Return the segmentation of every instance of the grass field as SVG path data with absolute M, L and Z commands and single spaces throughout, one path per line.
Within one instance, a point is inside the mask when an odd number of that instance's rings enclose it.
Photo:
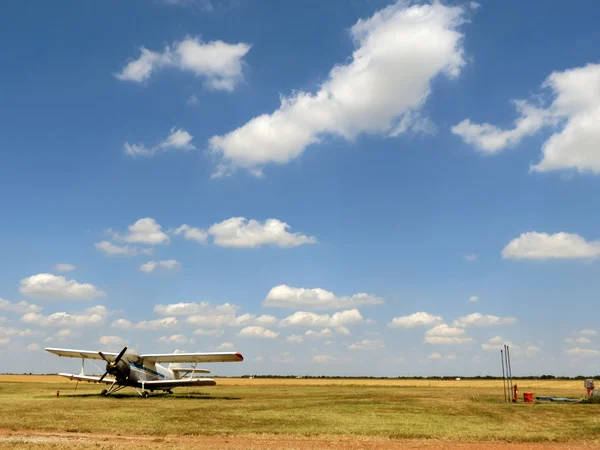
M 392 439 L 461 443 L 470 442 L 571 442 L 600 446 L 600 405 L 544 403 L 524 404 L 504 404 L 501 381 L 475 380 L 446 381 L 407 380 L 237 379 L 217 379 L 218 386 L 176 391 L 175 395 L 160 395 L 141 400 L 132 390 L 116 398 L 99 397 L 100 386 L 81 382 L 75 392 L 75 383 L 54 376 L 0 376 L 0 427 L 4 435 L 34 432 L 90 433 L 100 435 L 145 436 L 161 443 L 161 438 L 172 436 L 186 437 L 201 436 L 229 437 L 252 436 L 296 438 L 319 437 L 330 439 L 352 439 L 366 442 Z M 585 394 L 582 381 L 518 381 L 520 393 L 533 392 L 537 395 L 581 397 Z M 14 439 L 0 444 L 16 448 Z M 42 441 L 37 444 L 58 448 Z

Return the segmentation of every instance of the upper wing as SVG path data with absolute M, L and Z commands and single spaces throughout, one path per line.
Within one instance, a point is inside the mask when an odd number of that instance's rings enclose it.
M 102 360 L 101 356 L 99 355 L 97 351 L 92 351 L 71 349 L 49 348 L 44 349 L 49 352 L 57 355 L 63 357 L 83 358 L 88 359 L 95 359 Z M 119 353 L 107 352 L 103 352 L 104 356 L 115 358 Z
M 59 373 L 58 375 L 68 378 L 71 380 L 85 381 L 90 382 L 100 382 L 100 377 L 98 376 L 78 375 L 66 373 Z M 108 384 L 112 384 L 115 380 L 114 378 L 109 377 L 105 377 L 101 382 Z
M 238 352 L 227 352 L 223 353 L 182 353 L 160 354 L 150 354 L 140 355 L 144 360 L 162 363 L 164 362 L 185 363 L 185 362 L 194 363 L 223 362 L 239 362 L 243 361 L 243 356 Z
M 184 374 L 189 373 L 191 374 L 192 372 L 197 373 L 209 374 L 211 370 L 204 369 L 184 368 L 176 368 L 170 367 L 170 370 L 177 374 Z

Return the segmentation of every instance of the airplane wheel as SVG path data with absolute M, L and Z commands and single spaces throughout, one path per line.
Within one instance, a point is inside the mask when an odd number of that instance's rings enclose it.
M 103 389 L 100 394 L 103 396 L 107 396 L 107 390 L 105 389 Z
M 147 398 L 149 395 L 150 394 L 146 391 L 143 391 L 141 397 L 143 398 Z

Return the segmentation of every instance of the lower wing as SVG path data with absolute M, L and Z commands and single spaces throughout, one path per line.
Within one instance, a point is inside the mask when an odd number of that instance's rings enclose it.
M 72 380 L 84 381 L 97 383 L 100 382 L 107 384 L 111 384 L 116 380 L 113 378 L 105 377 L 101 382 L 99 376 L 78 375 L 66 373 L 59 373 L 58 375 L 68 378 Z
M 185 379 L 167 380 L 156 380 L 148 381 L 144 382 L 144 389 L 168 389 L 177 387 L 190 386 L 213 386 L 217 384 L 213 379 L 207 378 L 183 378 Z

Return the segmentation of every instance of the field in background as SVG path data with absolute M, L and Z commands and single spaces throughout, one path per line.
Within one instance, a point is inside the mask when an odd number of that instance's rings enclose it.
M 543 403 L 527 404 L 507 404 L 503 402 L 502 381 L 490 380 L 431 381 L 427 380 L 285 379 L 217 379 L 218 386 L 177 390 L 175 395 L 158 395 L 143 400 L 127 389 L 120 398 L 102 398 L 98 394 L 102 386 L 80 382 L 75 392 L 75 382 L 52 376 L 0 376 L 0 428 L 5 434 L 36 430 L 46 432 L 88 433 L 153 437 L 211 435 L 237 437 L 264 436 L 300 439 L 311 437 L 365 440 L 398 439 L 435 440 L 461 442 L 494 441 L 533 442 L 591 442 L 600 445 L 600 405 Z M 583 397 L 583 381 L 528 380 L 517 382 L 520 393 L 533 392 L 537 395 Z

